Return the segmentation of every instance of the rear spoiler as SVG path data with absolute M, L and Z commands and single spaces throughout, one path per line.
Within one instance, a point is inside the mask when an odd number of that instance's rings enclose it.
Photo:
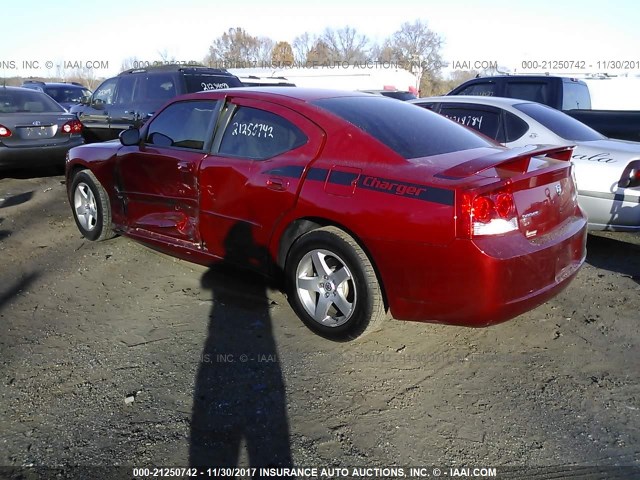
M 499 166 L 506 170 L 519 171 L 523 173 L 527 171 L 530 159 L 536 156 L 542 156 L 558 160 L 570 161 L 575 145 L 552 146 L 528 145 L 528 146 L 504 150 L 493 154 L 478 158 L 459 164 L 434 176 L 439 178 L 455 180 L 465 178 L 474 175 L 491 168 Z

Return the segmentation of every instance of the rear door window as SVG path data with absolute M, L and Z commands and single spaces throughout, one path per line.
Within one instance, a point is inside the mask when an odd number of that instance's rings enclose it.
M 304 145 L 308 140 L 305 134 L 296 126 L 288 120 L 276 114 L 255 108 L 243 106 L 238 106 L 232 116 L 222 138 L 218 154 L 257 160 L 264 160 Z
M 465 104 L 454 104 L 452 105 L 442 105 L 440 114 L 463 125 L 471 128 L 499 142 L 504 142 L 504 135 L 501 123 L 501 117 L 499 109 L 477 105 Z

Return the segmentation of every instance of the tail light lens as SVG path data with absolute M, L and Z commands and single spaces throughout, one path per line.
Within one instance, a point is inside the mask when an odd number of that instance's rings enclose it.
M 80 121 L 78 120 L 71 120 L 63 125 L 61 130 L 65 133 L 70 134 L 74 134 L 81 133 L 82 129 L 82 125 Z
M 499 235 L 519 229 L 518 218 L 510 186 L 506 185 L 498 189 L 487 192 L 472 192 L 462 193 L 458 208 L 458 235 L 465 238 L 487 235 Z
M 6 127 L 0 124 L 0 138 L 7 138 L 11 136 L 12 134 L 11 130 L 10 130 Z
M 632 161 L 627 167 L 624 171 L 620 181 L 618 183 L 619 187 L 624 188 L 629 188 L 636 187 L 640 186 L 640 161 Z

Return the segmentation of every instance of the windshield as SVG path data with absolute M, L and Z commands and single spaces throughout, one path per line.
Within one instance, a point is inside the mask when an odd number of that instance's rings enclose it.
M 59 105 L 47 95 L 43 93 L 26 89 L 0 89 L 0 113 L 32 113 L 55 112 L 65 112 L 64 108 Z
M 59 103 L 80 103 L 83 98 L 88 98 L 91 96 L 91 92 L 87 88 L 53 87 L 45 87 L 45 93 L 46 93 Z
M 317 100 L 313 103 L 353 124 L 407 159 L 430 156 L 482 147 L 496 146 L 474 132 L 446 118 L 428 110 L 414 105 L 380 96 L 367 96 L 365 97 L 342 97 Z
M 514 105 L 514 108 L 524 113 L 550 130 L 557 135 L 567 140 L 574 141 L 588 141 L 605 139 L 606 137 L 575 119 L 557 110 L 547 106 L 535 103 L 523 103 Z

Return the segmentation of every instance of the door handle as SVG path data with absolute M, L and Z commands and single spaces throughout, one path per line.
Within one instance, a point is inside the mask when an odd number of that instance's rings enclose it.
M 289 183 L 287 180 L 277 177 L 272 177 L 268 179 L 267 178 L 266 184 L 267 188 L 268 188 L 275 191 L 285 191 L 287 188 Z

